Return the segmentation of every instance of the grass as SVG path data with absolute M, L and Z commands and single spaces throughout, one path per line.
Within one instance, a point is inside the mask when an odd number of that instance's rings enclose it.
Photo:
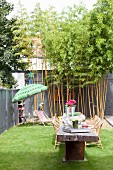
M 101 138 L 104 150 L 100 149 L 102 148 L 94 147 L 87 147 L 86 150 L 86 158 L 89 160 L 85 162 L 68 162 L 62 163 L 62 159 L 64 152 L 64 145 L 59 148 L 58 146 L 56 150 L 54 150 L 54 133 L 53 128 L 52 126 L 48 126 L 44 127 L 45 126 L 37 125 L 33 126 L 33 125 L 28 124 L 26 125 L 13 127 L 6 132 L 1 135 L 0 138 L 0 170 L 73 170 L 77 169 L 82 170 L 101 170 L 99 169 L 108 170 L 113 169 L 113 130 L 102 129 L 101 134 Z

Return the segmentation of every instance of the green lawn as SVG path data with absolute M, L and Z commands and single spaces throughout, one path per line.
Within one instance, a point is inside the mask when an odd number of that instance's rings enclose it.
M 34 127 L 31 123 L 31 125 L 23 125 L 14 127 L 8 130 L 7 132 L 3 133 L 0 137 L 0 170 L 77 170 L 75 169 L 82 170 L 112 170 L 113 168 L 113 130 L 109 130 L 103 129 L 101 132 L 101 138 L 104 150 L 100 149 L 102 148 L 92 147 L 87 147 L 86 152 L 86 158 L 89 160 L 85 162 L 68 162 L 62 163 L 63 152 L 64 150 L 64 145 L 59 148 L 58 146 L 56 150 L 54 150 L 54 134 L 53 127 L 51 126 L 46 126 L 46 127 L 39 125 L 35 125 Z

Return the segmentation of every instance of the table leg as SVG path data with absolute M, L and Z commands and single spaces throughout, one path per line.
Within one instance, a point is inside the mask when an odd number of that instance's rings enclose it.
M 81 141 L 66 141 L 65 144 L 65 161 L 77 161 L 81 160 L 84 161 L 84 157 L 85 147 L 85 142 L 83 141 L 79 142 Z

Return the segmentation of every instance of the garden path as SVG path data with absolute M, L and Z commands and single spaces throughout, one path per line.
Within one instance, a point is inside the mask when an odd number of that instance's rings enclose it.
M 105 116 L 104 120 L 103 121 L 103 128 L 113 129 L 113 116 Z

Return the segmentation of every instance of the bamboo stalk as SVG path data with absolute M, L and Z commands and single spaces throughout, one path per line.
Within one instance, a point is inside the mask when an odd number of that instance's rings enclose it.
M 103 101 L 103 112 L 102 119 L 104 116 L 105 107 L 106 101 L 106 97 L 108 85 L 108 79 L 106 77 L 104 80 L 104 93 L 105 91 L 103 98 L 104 96 Z
M 98 98 L 98 111 L 97 115 L 99 116 L 100 112 L 100 79 L 98 82 L 97 94 Z
M 102 101 L 103 103 L 102 98 L 102 83 L 100 78 L 100 110 L 99 115 L 101 118 L 102 112 Z
M 37 63 L 38 58 L 37 53 L 37 48 L 36 51 L 36 57 L 37 55 L 36 60 L 36 81 L 34 83 L 36 82 L 38 85 L 38 69 L 37 65 L 38 61 Z M 37 110 L 38 100 L 38 94 L 36 94 L 34 99 L 35 101 L 35 110 Z M 34 79 L 35 81 L 35 78 Z
M 100 107 L 99 102 L 99 81 L 97 84 L 97 115 L 99 116 L 100 109 L 98 108 L 100 108 L 99 105 Z
M 44 84 L 43 79 L 44 79 L 43 70 L 43 59 L 42 62 L 42 84 Z M 42 101 L 44 101 L 44 93 L 42 93 Z
M 68 100 L 71 100 L 71 92 L 69 88 L 68 93 Z
M 105 110 L 106 98 L 108 87 L 108 76 L 106 80 L 106 83 L 105 92 L 106 90 L 105 95 L 104 106 L 104 110 Z
M 75 95 L 74 86 L 73 84 L 72 94 L 72 98 L 75 99 Z
M 80 84 L 79 86 L 78 90 L 79 88 L 78 95 L 78 112 L 80 109 L 80 94 L 79 96 L 80 92 L 79 94 L 80 90 Z
M 49 88 L 48 89 L 48 93 L 49 105 L 51 117 L 53 117 L 53 113 L 51 109 L 51 101 L 50 98 L 51 100 L 50 95 L 50 90 L 51 86 L 50 84 L 50 88 L 47 81 L 47 85 Z M 47 78 L 47 71 L 46 58 L 45 60 L 46 56 L 46 53 L 44 53 L 44 58 L 45 70 L 45 75 Z
M 87 113 L 86 109 L 87 111 L 86 107 L 87 109 L 87 103 L 86 105 L 87 99 L 87 95 L 86 97 L 87 91 L 87 87 L 85 87 L 84 100 L 84 114 L 86 117 Z
M 51 86 L 48 90 L 48 93 L 49 105 L 51 116 L 52 118 L 53 116 L 53 114 L 51 108 Z
M 53 113 L 57 112 L 56 111 L 55 104 L 55 97 L 57 96 L 54 95 L 53 103 L 54 101 Z M 53 83 L 53 94 L 56 94 L 55 93 L 55 85 Z
M 79 94 L 80 98 L 80 107 L 82 111 L 83 114 L 82 100 L 82 90 L 80 86 L 80 96 Z
M 60 83 L 58 86 L 58 93 L 59 105 L 59 110 L 60 114 L 62 114 L 61 107 L 61 102 L 60 104 L 61 99 L 60 94 Z
M 94 97 L 93 96 L 94 104 L 94 116 L 96 113 L 96 82 L 93 86 L 93 95 Z
M 89 108 L 90 118 L 92 118 L 91 110 L 90 101 L 91 103 L 90 94 L 90 90 L 89 92 L 90 86 L 88 84 L 88 99 L 89 103 L 88 101 Z
M 84 86 L 82 89 L 82 111 L 83 109 L 82 113 L 84 114 Z
M 88 86 L 86 84 L 86 96 L 85 103 L 86 107 L 84 108 L 86 108 L 85 112 L 86 114 L 85 114 L 87 117 L 87 112 L 88 102 Z
M 102 97 L 102 105 L 101 118 L 103 117 L 104 113 L 104 102 L 105 90 L 105 79 L 102 79 L 102 92 L 103 90 Z
M 82 114 L 83 112 L 83 88 L 81 88 L 81 104 Z
M 64 97 L 63 93 L 64 95 L 63 90 L 63 84 L 61 84 L 61 90 L 62 102 L 62 116 L 64 112 Z
M 69 86 L 68 77 L 66 77 L 67 85 L 67 102 L 69 99 Z
M 57 94 L 57 112 L 59 111 L 59 106 L 58 108 L 59 102 L 58 101 L 59 99 Z M 57 88 L 57 92 L 58 94 L 58 86 Z
M 92 106 L 93 116 L 92 114 L 93 118 L 95 114 L 94 105 L 94 88 L 92 84 Z
M 52 103 L 53 99 L 52 101 L 52 93 L 53 95 L 52 90 L 52 80 L 51 78 L 50 91 L 49 97 L 50 103 L 50 108 L 52 118 L 53 116 Z
M 83 114 L 86 115 L 86 106 L 85 102 L 86 100 L 85 99 L 85 95 L 84 91 L 85 89 L 83 87 Z

